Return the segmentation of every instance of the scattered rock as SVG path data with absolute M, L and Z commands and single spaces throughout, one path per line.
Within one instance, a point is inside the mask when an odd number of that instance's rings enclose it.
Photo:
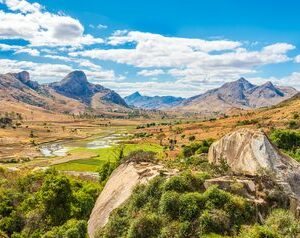
M 254 199 L 256 195 L 256 187 L 255 182 L 249 179 L 242 179 L 234 177 L 226 176 L 222 177 L 220 177 L 206 180 L 204 183 L 205 190 L 206 189 L 211 186 L 216 185 L 221 189 L 241 195 L 248 198 Z

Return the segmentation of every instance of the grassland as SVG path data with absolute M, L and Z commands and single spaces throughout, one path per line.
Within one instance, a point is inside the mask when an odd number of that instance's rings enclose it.
M 70 171 L 76 171 L 93 172 L 97 171 L 102 164 L 107 161 L 115 161 L 117 153 L 119 146 L 115 146 L 108 148 L 94 149 L 82 148 L 78 148 L 70 151 L 71 154 L 80 154 L 93 153 L 97 155 L 87 159 L 82 159 L 74 160 L 64 163 L 53 165 L 57 170 Z M 152 151 L 157 153 L 158 157 L 162 157 L 163 153 L 163 148 L 156 144 L 143 143 L 141 144 L 125 144 L 124 151 L 124 156 L 128 155 L 131 151 L 138 150 Z

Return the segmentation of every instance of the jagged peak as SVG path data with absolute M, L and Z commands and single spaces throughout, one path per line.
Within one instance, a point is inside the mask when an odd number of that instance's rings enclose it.
M 23 82 L 29 81 L 30 80 L 30 76 L 29 72 L 25 71 L 20 71 L 22 72 L 11 74 L 15 76 L 14 77 Z
M 137 97 L 143 96 L 137 91 L 132 94 L 130 95 L 133 96 L 139 96 Z
M 261 87 L 275 87 L 273 83 L 271 81 L 267 81 L 267 82 L 261 85 Z
M 86 84 L 88 83 L 86 75 L 83 71 L 77 70 L 71 72 L 61 81 L 64 82 L 68 82 L 70 81 L 80 83 L 86 83 Z

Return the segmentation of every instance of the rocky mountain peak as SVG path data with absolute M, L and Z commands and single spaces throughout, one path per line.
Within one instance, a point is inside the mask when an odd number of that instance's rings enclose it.
M 86 76 L 84 72 L 83 71 L 79 71 L 77 70 L 72 72 L 71 72 L 60 82 L 65 83 L 78 83 L 84 85 L 84 84 L 88 84 L 88 81 Z
M 26 71 L 22 71 L 18 73 L 14 73 L 13 76 L 19 80 L 24 83 L 25 82 L 29 81 L 30 80 L 30 76 L 29 72 Z
M 141 97 L 142 95 L 137 91 L 132 94 L 130 95 L 133 97 Z

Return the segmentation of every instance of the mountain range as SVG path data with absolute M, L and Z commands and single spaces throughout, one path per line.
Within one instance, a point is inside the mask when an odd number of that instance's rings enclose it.
M 152 97 L 148 96 L 143 96 L 138 92 L 136 92 L 124 98 L 126 103 L 131 106 L 138 107 L 136 108 L 151 109 L 165 109 L 176 106 L 183 102 L 184 99 L 180 97 L 166 96 L 156 96 Z
M 1 101 L 0 110 L 7 105 L 12 106 L 17 110 L 20 108 L 24 108 L 32 110 L 41 110 L 53 112 L 72 114 L 78 114 L 90 111 L 96 114 L 101 114 L 105 112 L 127 112 L 129 109 L 126 103 L 120 95 L 113 91 L 100 85 L 96 85 L 88 82 L 87 78 L 84 72 L 80 71 L 74 71 L 70 73 L 63 79 L 59 82 L 41 85 L 37 82 L 30 80 L 30 76 L 28 72 L 24 71 L 19 73 L 0 74 L 0 97 Z
M 259 86 L 252 84 L 244 78 L 235 81 L 226 83 L 220 87 L 186 99 L 169 96 L 156 97 L 142 96 L 138 91 L 124 98 L 128 105 L 146 109 L 158 109 L 177 112 L 179 111 L 184 113 L 188 112 L 193 113 L 209 114 L 216 113 L 225 113 L 235 108 L 240 109 L 247 109 L 271 106 L 279 103 L 295 95 L 298 91 L 291 87 L 276 86 L 269 82 Z
M 136 92 L 124 98 L 114 91 L 97 84 L 90 83 L 83 71 L 73 71 L 60 81 L 48 84 L 41 84 L 31 80 L 28 72 L 24 71 L 19 73 L 0 74 L 0 98 L 1 100 L 0 111 L 7 111 L 7 106 L 12 111 L 20 111 L 20 108 L 28 111 L 41 110 L 48 112 L 54 112 L 68 114 L 81 114 L 86 112 L 90 112 L 97 115 L 108 113 L 129 113 L 133 108 L 152 109 L 157 109 L 174 113 L 197 113 L 205 115 L 219 113 L 225 113 L 233 109 L 247 109 L 271 106 L 279 103 L 295 95 L 298 91 L 291 87 L 276 86 L 269 82 L 259 86 L 252 84 L 244 78 L 232 82 L 226 83 L 220 87 L 186 99 L 180 97 L 166 96 L 144 96 Z

